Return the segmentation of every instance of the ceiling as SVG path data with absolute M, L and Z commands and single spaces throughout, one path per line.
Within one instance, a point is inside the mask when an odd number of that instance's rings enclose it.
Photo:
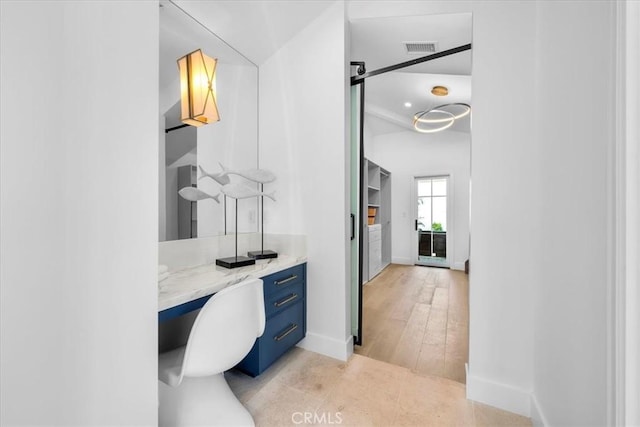
M 368 124 L 374 134 L 390 133 L 413 128 L 412 120 L 415 113 L 448 103 L 464 103 L 471 104 L 471 50 L 369 78 L 366 80 L 365 109 Z M 449 14 L 361 19 L 351 21 L 351 61 L 365 61 L 367 71 L 371 71 L 428 55 L 428 53 L 408 54 L 404 42 L 436 42 L 438 52 L 471 43 L 472 31 L 472 17 L 470 13 L 463 14 Z M 447 131 L 470 132 L 470 115 L 458 120 Z M 449 95 L 441 98 L 429 93 L 434 85 L 446 86 L 449 90 Z M 411 103 L 411 107 L 404 107 L 407 102 Z
M 281 0 L 233 0 L 211 1 L 175 0 L 175 3 L 185 10 L 207 27 L 214 29 L 217 34 L 255 64 L 260 65 L 295 35 L 324 12 L 335 1 L 323 0 L 303 1 Z

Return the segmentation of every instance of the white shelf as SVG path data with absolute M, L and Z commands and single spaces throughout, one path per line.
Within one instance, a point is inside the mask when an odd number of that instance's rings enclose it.
M 376 230 L 377 237 L 374 241 L 370 241 L 369 233 L 365 233 L 364 244 L 363 268 L 365 272 L 365 279 L 371 279 L 381 271 L 384 267 L 390 263 L 391 257 L 391 197 L 390 172 L 381 167 L 370 160 L 366 160 L 365 169 L 365 181 L 362 186 L 369 190 L 365 193 L 366 203 L 369 208 L 376 208 L 376 212 L 374 224 L 369 225 L 369 231 Z M 363 214 L 363 221 L 368 221 L 368 214 Z

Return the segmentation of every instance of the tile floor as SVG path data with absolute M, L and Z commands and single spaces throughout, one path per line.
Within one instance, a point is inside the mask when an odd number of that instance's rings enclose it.
M 363 346 L 355 346 L 355 353 L 408 368 L 415 373 L 445 377 L 462 383 L 466 382 L 465 364 L 468 360 L 468 334 L 469 326 L 468 277 L 464 272 L 446 269 L 392 264 L 363 287 Z
M 326 425 L 358 426 L 532 426 L 529 419 L 465 399 L 465 386 L 453 380 L 414 373 L 409 369 L 355 354 L 346 363 L 298 348 L 293 348 L 262 375 L 252 378 L 234 370 L 228 371 L 225 375 L 233 391 L 252 414 L 257 426 Z

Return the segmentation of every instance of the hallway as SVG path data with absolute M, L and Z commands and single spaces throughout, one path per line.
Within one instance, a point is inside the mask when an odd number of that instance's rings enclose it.
M 436 268 L 392 264 L 379 275 L 363 287 L 363 346 L 355 346 L 354 353 L 407 368 L 418 374 L 442 377 L 466 384 L 465 364 L 468 360 L 469 294 L 468 276 L 460 271 Z

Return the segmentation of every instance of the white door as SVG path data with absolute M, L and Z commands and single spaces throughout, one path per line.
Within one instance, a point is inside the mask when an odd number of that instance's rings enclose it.
M 437 176 L 433 177 L 415 177 L 414 187 L 416 204 L 414 230 L 416 235 L 415 244 L 415 265 L 421 265 L 443 267 L 449 267 L 448 246 L 448 192 L 449 176 Z

